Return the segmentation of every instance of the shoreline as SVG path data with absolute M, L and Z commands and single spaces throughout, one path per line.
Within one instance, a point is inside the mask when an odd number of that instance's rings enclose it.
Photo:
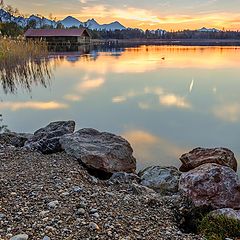
M 240 46 L 240 39 L 105 39 L 92 39 L 90 44 L 97 45 L 106 45 L 104 44 L 113 45 L 119 45 L 123 44 L 136 45 L 140 44 L 141 45 L 163 45 L 170 46 L 168 45 L 185 46 L 233 46 L 231 47 L 236 46 L 236 47 Z

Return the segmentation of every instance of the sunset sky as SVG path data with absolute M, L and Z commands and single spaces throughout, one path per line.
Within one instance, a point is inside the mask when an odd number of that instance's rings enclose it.
M 136 27 L 144 29 L 157 29 L 159 28 L 169 30 L 191 29 L 195 29 L 203 27 L 213 27 L 221 29 L 223 28 L 228 29 L 240 30 L 240 0 L 233 0 L 229 1 L 223 0 L 120 0 L 63 0 L 6 0 L 5 3 L 17 7 L 22 13 L 38 13 L 48 17 L 51 12 L 58 20 L 70 15 L 77 18 L 82 21 L 85 21 L 90 18 L 94 18 L 100 23 L 108 23 L 117 20 L 127 27 Z

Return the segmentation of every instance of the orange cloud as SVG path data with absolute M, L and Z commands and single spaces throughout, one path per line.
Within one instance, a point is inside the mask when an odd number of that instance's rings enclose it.
M 4 102 L 0 103 L 0 109 L 9 109 L 13 111 L 17 111 L 23 109 L 44 110 L 48 110 L 63 109 L 68 108 L 68 105 L 62 103 L 54 102 L 56 101 L 46 102 L 40 102 L 28 101 L 26 102 Z

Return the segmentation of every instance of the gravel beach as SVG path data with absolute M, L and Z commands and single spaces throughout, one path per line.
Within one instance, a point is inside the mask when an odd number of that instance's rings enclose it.
M 0 146 L 0 239 L 9 239 L 52 240 L 71 239 L 75 240 L 82 239 L 117 239 L 121 240 L 142 239 L 156 240 L 165 239 L 193 240 L 202 239 L 200 236 L 182 233 L 178 227 L 173 211 L 166 203 L 165 199 L 160 194 L 149 192 L 142 194 L 136 194 L 131 184 L 111 184 L 107 181 L 99 180 L 88 173 L 79 163 L 75 158 L 71 157 L 64 153 L 46 155 L 36 152 L 26 151 L 10 146 Z

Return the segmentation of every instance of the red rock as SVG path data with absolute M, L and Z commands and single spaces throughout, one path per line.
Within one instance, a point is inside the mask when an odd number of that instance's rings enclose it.
M 189 197 L 197 207 L 208 206 L 212 207 L 215 209 L 221 208 L 225 208 L 240 209 L 240 182 L 237 174 L 232 169 L 228 167 L 210 163 L 202 165 L 188 172 L 181 175 L 179 185 L 179 189 Z
M 217 148 L 209 149 L 201 148 L 197 148 L 185 154 L 180 157 L 181 163 L 182 161 L 182 166 L 180 167 L 180 171 L 185 172 L 186 172 L 195 168 L 201 165 L 209 163 L 215 163 L 220 165 L 227 166 L 231 168 L 235 171 L 237 171 L 237 161 L 234 156 L 234 153 L 228 149 L 224 148 Z

